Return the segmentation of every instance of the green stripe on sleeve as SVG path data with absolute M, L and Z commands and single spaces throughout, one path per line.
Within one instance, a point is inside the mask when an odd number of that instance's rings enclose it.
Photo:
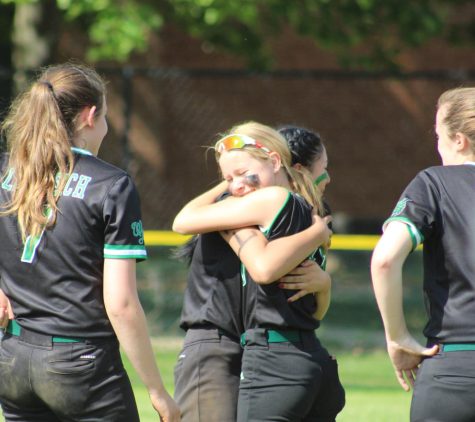
M 105 244 L 103 253 L 105 258 L 114 258 L 119 259 L 124 258 L 147 259 L 147 253 L 145 247 L 142 245 L 115 245 Z
M 398 221 L 405 224 L 408 229 L 411 238 L 413 250 L 420 244 L 424 242 L 424 237 L 411 220 L 405 217 L 394 216 L 396 217 L 391 217 L 384 222 L 383 227 L 383 232 L 388 224 L 393 221 Z

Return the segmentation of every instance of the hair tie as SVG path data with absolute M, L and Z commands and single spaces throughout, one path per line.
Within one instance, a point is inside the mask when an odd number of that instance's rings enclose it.
M 46 85 L 50 91 L 54 93 L 54 90 L 52 84 L 48 81 L 39 81 L 39 83 Z

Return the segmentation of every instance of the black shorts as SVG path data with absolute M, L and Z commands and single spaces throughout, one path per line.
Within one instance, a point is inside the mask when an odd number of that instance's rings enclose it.
M 7 333 L 0 342 L 0 401 L 6 421 L 38 422 L 75 421 L 138 422 L 139 417 L 131 385 L 122 363 L 119 351 L 119 345 L 116 339 L 109 339 L 98 341 L 85 341 L 66 343 L 53 342 L 51 337 L 22 330 L 19 337 Z

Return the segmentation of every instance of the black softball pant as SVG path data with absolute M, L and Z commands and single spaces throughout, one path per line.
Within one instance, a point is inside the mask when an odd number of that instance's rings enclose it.
M 238 340 L 234 339 L 217 329 L 188 329 L 175 369 L 175 400 L 181 409 L 181 422 L 236 422 L 237 403 L 241 365 L 242 349 Z
M 6 333 L 0 343 L 0 401 L 6 422 L 55 422 L 64 421 L 139 422 L 139 416 L 130 382 L 122 364 L 117 340 L 91 341 L 64 343 L 53 343 L 51 337 L 23 330 L 19 337 Z
M 336 360 L 323 348 L 313 332 L 299 332 L 299 341 L 273 342 L 268 341 L 267 329 L 253 329 L 246 331 L 242 365 L 242 371 L 238 402 L 238 422 L 259 422 L 263 421 L 284 422 L 333 422 L 345 403 L 345 392 L 339 380 Z
M 418 370 L 411 406 L 411 422 L 475 422 L 475 351 L 451 351 L 449 352 L 440 352 L 433 357 L 425 359 Z

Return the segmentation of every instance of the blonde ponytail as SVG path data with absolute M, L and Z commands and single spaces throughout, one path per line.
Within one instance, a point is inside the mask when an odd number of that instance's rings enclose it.
M 71 148 L 78 116 L 84 107 L 95 105 L 99 112 L 102 107 L 105 90 L 103 82 L 93 70 L 78 65 L 66 64 L 45 69 L 37 82 L 33 83 L 29 90 L 20 96 L 13 102 L 10 111 L 2 125 L 2 131 L 7 141 L 9 149 L 9 168 L 13 173 L 11 201 L 2 209 L 0 215 L 16 214 L 21 234 L 24 240 L 28 235 L 38 236 L 43 229 L 54 226 L 58 211 L 58 201 L 72 171 L 74 164 Z
M 324 216 L 324 210 L 322 200 L 322 194 L 318 187 L 312 181 L 310 173 L 304 168 L 299 170 L 294 167 L 289 167 L 285 166 L 285 168 L 290 177 L 289 178 L 289 182 L 292 188 L 292 190 L 298 193 L 302 196 L 314 207 L 314 211 L 316 211 L 320 216 Z

